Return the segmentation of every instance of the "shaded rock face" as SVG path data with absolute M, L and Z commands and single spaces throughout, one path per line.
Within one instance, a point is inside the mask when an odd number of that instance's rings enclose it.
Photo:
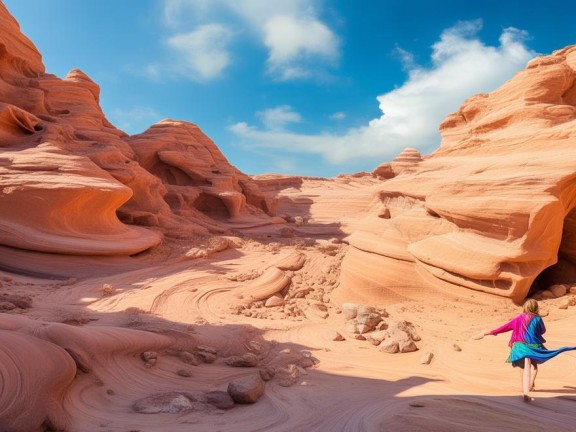
M 207 136 L 194 124 L 165 120 L 139 135 L 131 137 L 114 127 L 106 118 L 99 105 L 99 86 L 80 70 L 73 70 L 63 79 L 45 73 L 40 53 L 20 31 L 19 26 L 4 5 L 0 4 L 0 103 L 0 244 L 43 252 L 91 255 L 128 255 L 142 251 L 160 242 L 163 234 L 179 235 L 224 231 L 229 222 L 262 223 L 268 220 L 271 207 L 252 180 L 231 165 Z
M 576 281 L 576 177 L 576 46 L 571 46 L 547 56 L 533 59 L 523 71 L 492 93 L 473 96 L 441 124 L 442 143 L 437 151 L 420 161 L 413 156 L 409 171 L 397 176 L 394 163 L 379 166 L 373 174 L 385 178 L 376 203 L 362 228 L 350 237 L 351 248 L 342 265 L 340 292 L 350 294 L 346 298 L 363 297 L 388 299 L 409 297 L 425 288 L 438 287 L 455 289 L 463 287 L 509 297 L 518 303 L 533 289 Z M 407 154 L 403 152 L 402 160 L 408 162 Z

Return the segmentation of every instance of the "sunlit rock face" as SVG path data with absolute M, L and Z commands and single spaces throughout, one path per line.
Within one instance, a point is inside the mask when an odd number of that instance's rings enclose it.
M 436 152 L 420 160 L 411 153 L 408 170 L 401 172 L 393 169 L 394 163 L 378 167 L 373 174 L 385 178 L 376 203 L 362 228 L 350 237 L 351 248 L 342 265 L 341 293 L 372 298 L 410 297 L 413 292 L 432 287 L 455 290 L 463 287 L 509 297 L 518 302 L 529 294 L 531 287 L 541 289 L 553 284 L 576 282 L 576 248 L 573 241 L 576 237 L 576 148 L 576 46 L 571 46 L 547 56 L 533 59 L 525 69 L 492 93 L 473 96 L 439 126 L 443 141 Z
M 230 223 L 261 224 L 274 220 L 270 217 L 271 202 L 266 201 L 253 181 L 233 167 L 197 126 L 184 122 L 164 121 L 140 135 L 132 137 L 114 127 L 106 118 L 99 105 L 100 87 L 80 70 L 73 70 L 63 79 L 46 73 L 40 54 L 29 39 L 21 33 L 18 24 L 4 6 L 0 3 L 0 170 L 0 245 L 51 253 L 94 255 L 129 255 L 145 250 L 159 243 L 164 235 L 180 236 L 198 233 L 225 231 Z

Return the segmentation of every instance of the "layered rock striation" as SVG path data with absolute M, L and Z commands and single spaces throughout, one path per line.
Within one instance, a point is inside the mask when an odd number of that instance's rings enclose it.
M 385 299 L 408 297 L 431 286 L 453 290 L 463 287 L 509 297 L 519 302 L 533 290 L 559 283 L 576 281 L 576 251 L 573 240 L 576 234 L 576 45 L 530 61 L 525 69 L 492 93 L 473 96 L 439 126 L 443 141 L 437 151 L 420 161 L 411 149 L 402 154 L 403 166 L 395 163 L 380 165 L 373 174 L 387 179 L 378 192 L 378 199 L 362 226 L 350 239 L 351 248 L 343 262 L 340 292 L 355 296 Z
M 214 144 L 197 126 L 185 122 L 163 121 L 141 134 L 131 137 L 113 126 L 106 118 L 99 105 L 100 87 L 80 70 L 73 70 L 63 79 L 46 73 L 40 53 L 23 33 L 4 5 L 0 2 L 0 50 L 3 54 L 0 58 L 0 244 L 23 249 L 52 253 L 86 255 L 130 255 L 159 244 L 163 235 L 181 236 L 193 233 L 223 232 L 233 224 L 263 224 L 277 221 L 270 218 L 272 204 L 265 199 L 254 182 L 231 165 Z

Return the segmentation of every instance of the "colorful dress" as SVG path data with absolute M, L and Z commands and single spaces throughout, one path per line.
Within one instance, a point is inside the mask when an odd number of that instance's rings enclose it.
M 491 336 L 506 332 L 512 331 L 511 338 L 509 344 L 511 348 L 510 355 L 506 361 L 517 367 L 524 367 L 524 358 L 531 358 L 535 363 L 542 363 L 565 351 L 576 350 L 576 347 L 565 347 L 555 350 L 549 350 L 544 347 L 545 340 L 542 336 L 546 330 L 544 323 L 541 317 L 537 315 L 522 313 L 509 322 L 498 328 L 490 332 Z

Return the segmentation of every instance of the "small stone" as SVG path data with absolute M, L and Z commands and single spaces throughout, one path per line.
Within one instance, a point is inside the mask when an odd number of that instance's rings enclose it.
M 359 331 L 358 331 L 356 322 L 353 320 L 351 320 L 346 323 L 345 328 L 348 333 L 355 334 L 359 334 Z
M 273 307 L 277 307 L 282 306 L 285 304 L 285 300 L 279 295 L 274 295 L 269 298 L 265 302 L 264 306 L 268 308 Z
M 157 352 L 153 351 L 145 351 L 147 352 L 142 352 L 140 355 L 141 359 L 145 362 L 149 362 L 152 360 L 156 360 L 157 358 Z
M 384 331 L 377 331 L 367 334 L 366 339 L 374 345 L 377 346 L 385 339 L 389 336 L 389 332 L 382 330 Z
M 399 352 L 401 353 L 405 353 L 417 351 L 418 349 L 414 341 L 410 340 L 405 340 L 400 342 L 399 343 Z
M 225 359 L 225 363 L 229 366 L 234 367 L 253 367 L 257 366 L 258 362 L 258 358 L 255 354 L 251 353 L 247 353 L 241 356 L 232 356 Z
M 217 357 L 215 353 L 204 351 L 200 351 L 196 353 L 196 356 L 200 359 L 205 363 L 213 363 L 216 359 Z
M 0 311 L 9 311 L 15 309 L 16 307 L 13 303 L 6 301 L 0 301 Z
M 177 374 L 178 375 L 184 377 L 191 377 L 192 375 L 192 374 L 189 370 L 183 369 L 181 369 L 176 372 Z
M 259 370 L 260 377 L 261 377 L 263 381 L 269 381 L 274 378 L 275 374 L 275 373 L 274 369 L 268 366 L 265 367 Z
M 289 387 L 295 384 L 298 380 L 300 373 L 298 368 L 295 364 L 291 364 L 286 367 L 278 369 L 275 377 L 279 385 L 285 387 Z
M 240 378 L 229 383 L 227 391 L 236 404 L 251 404 L 256 402 L 264 393 L 264 383 L 260 377 L 261 376 L 250 376 L 246 377 Z
M 420 358 L 420 363 L 426 365 L 430 364 L 434 356 L 432 352 L 427 352 L 425 355 Z
M 355 334 L 354 337 L 354 339 L 362 341 L 366 341 L 367 339 L 364 335 L 360 334 Z
M 458 352 L 462 351 L 462 349 L 459 345 L 455 344 L 454 343 L 452 347 L 454 351 Z
M 567 285 L 563 284 L 556 284 L 551 286 L 550 285 L 549 289 L 556 298 L 562 297 L 566 294 L 568 289 Z
M 234 407 L 234 401 L 231 396 L 227 392 L 221 391 L 213 391 L 205 394 L 204 398 L 207 403 L 219 409 L 226 410 L 230 409 Z
M 145 414 L 166 413 L 171 413 L 173 414 L 192 409 L 191 401 L 183 395 L 178 393 L 173 392 L 171 393 L 159 394 L 141 399 L 135 402 L 132 407 L 134 411 Z
M 328 339 L 332 341 L 344 341 L 345 339 L 339 332 L 335 331 L 329 331 L 327 334 Z
M 345 303 L 343 304 L 342 305 L 342 312 L 346 319 L 349 320 L 356 318 L 358 310 L 358 304 L 352 303 Z
M 392 353 L 390 354 L 398 353 L 399 351 L 399 343 L 396 341 L 390 338 L 391 339 L 384 340 L 378 347 L 378 348 L 381 352 Z
M 195 355 L 187 351 L 183 351 L 178 354 L 179 359 L 183 362 L 190 365 L 197 366 L 201 364 L 203 362 Z

